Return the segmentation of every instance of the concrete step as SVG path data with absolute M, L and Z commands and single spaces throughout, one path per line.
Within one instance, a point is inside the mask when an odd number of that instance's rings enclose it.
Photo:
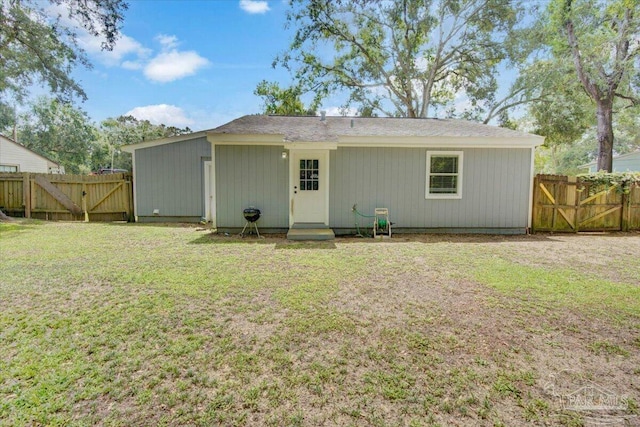
M 291 228 L 294 229 L 329 229 L 329 227 L 323 223 L 304 223 L 298 222 L 293 224 Z
M 334 231 L 327 227 L 328 228 L 291 228 L 287 234 L 287 239 L 297 241 L 316 241 L 333 240 L 335 237 Z

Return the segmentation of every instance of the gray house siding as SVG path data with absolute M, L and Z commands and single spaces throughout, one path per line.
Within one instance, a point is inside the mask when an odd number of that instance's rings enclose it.
M 231 229 L 243 227 L 245 223 L 242 212 L 246 207 L 255 206 L 261 210 L 262 216 L 258 223 L 259 229 L 279 229 L 286 230 L 289 226 L 289 196 L 288 192 L 289 168 L 289 159 L 282 159 L 283 146 L 262 146 L 258 145 L 244 146 L 231 145 L 227 146 L 215 146 L 216 194 L 216 225 L 219 230 Z
M 199 221 L 204 214 L 204 161 L 211 159 L 211 145 L 204 136 L 196 139 L 151 147 L 137 150 L 135 156 L 137 212 L 138 221 L 142 222 L 159 221 Z M 160 210 L 158 215 L 153 214 L 154 209 Z
M 612 171 L 615 172 L 640 171 L 640 153 L 634 153 L 631 155 L 627 155 L 622 158 L 613 158 L 612 163 Z M 597 164 L 591 164 L 589 170 L 590 173 L 597 173 Z
M 458 231 L 472 230 L 503 232 L 524 232 L 527 226 L 530 183 L 531 150 L 527 148 L 507 149 L 489 149 L 477 148 L 460 150 L 449 148 L 428 148 L 434 151 L 440 150 L 463 151 L 463 177 L 462 198 L 450 200 L 426 199 L 426 148 L 357 148 L 343 147 L 331 152 L 330 163 L 330 225 L 339 233 L 340 229 L 353 230 L 355 219 L 351 207 L 357 203 L 357 210 L 370 216 L 376 207 L 387 207 L 395 229 L 420 229 Z M 359 218 L 360 226 L 371 224 L 371 219 Z

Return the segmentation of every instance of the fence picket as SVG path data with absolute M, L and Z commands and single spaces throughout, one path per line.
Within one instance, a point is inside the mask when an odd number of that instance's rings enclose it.
M 10 216 L 44 219 L 84 221 L 101 221 L 130 220 L 133 212 L 131 175 L 127 174 L 99 175 L 95 176 L 42 174 L 28 173 L 0 173 L 0 208 Z M 43 183 L 48 189 L 44 190 Z M 63 206 L 70 210 L 65 211 Z

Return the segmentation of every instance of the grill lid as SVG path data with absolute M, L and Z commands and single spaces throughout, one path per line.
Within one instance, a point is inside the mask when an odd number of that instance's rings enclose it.
M 254 207 L 250 207 L 243 210 L 243 214 L 245 219 L 250 222 L 254 222 L 258 220 L 259 219 L 261 215 L 261 211 L 258 209 Z

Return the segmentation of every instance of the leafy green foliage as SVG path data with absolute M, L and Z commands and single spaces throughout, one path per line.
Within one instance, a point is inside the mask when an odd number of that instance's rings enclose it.
M 349 92 L 350 103 L 354 103 L 369 114 L 374 111 L 390 116 L 427 117 L 431 109 L 451 107 L 457 93 L 464 92 L 475 106 L 494 99 L 498 84 L 495 78 L 496 66 L 509 57 L 509 36 L 518 22 L 521 11 L 516 3 L 502 0 L 442 0 L 430 2 L 407 0 L 391 2 L 379 0 L 336 1 L 330 0 L 292 0 L 287 22 L 297 28 L 289 49 L 274 62 L 295 71 L 296 84 L 308 91 L 315 93 L 317 101 L 338 90 Z M 328 50 L 332 51 L 328 58 L 324 53 Z
M 86 112 L 68 103 L 42 96 L 30 105 L 28 112 L 19 117 L 18 129 L 18 143 L 63 165 L 68 173 L 87 173 L 103 168 L 114 168 L 131 170 L 131 155 L 120 151 L 120 146 L 190 133 L 192 129 L 162 125 L 155 125 L 146 120 L 139 120 L 131 116 L 122 116 L 106 119 L 97 128 L 90 120 Z
M 132 116 L 120 116 L 116 118 L 108 118 L 101 123 L 99 129 L 99 138 L 95 147 L 91 154 L 90 165 L 92 170 L 97 170 L 102 167 L 112 168 L 118 168 L 131 170 L 131 157 L 128 153 L 124 153 L 119 150 L 123 145 L 128 145 L 151 140 L 186 134 L 192 132 L 188 127 L 184 128 L 179 128 L 162 124 L 158 125 L 154 125 L 147 120 L 139 120 Z
M 581 183 L 589 184 L 590 194 L 598 191 L 604 187 L 610 187 L 614 186 L 618 192 L 628 194 L 632 185 L 640 185 L 640 172 L 622 172 L 610 173 L 602 171 L 592 174 L 585 174 L 577 175 Z
M 41 97 L 31 107 L 30 111 L 23 117 L 25 123 L 19 130 L 19 141 L 28 148 L 63 165 L 68 173 L 84 173 L 88 172 L 86 165 L 91 150 L 98 137 L 97 132 L 86 113 L 80 109 L 74 108 L 71 104 L 52 99 Z
M 313 102 L 309 108 L 306 108 L 300 98 L 302 90 L 298 87 L 280 88 L 279 84 L 275 82 L 270 82 L 263 80 L 258 85 L 254 91 L 255 95 L 262 97 L 264 104 L 264 114 L 300 116 L 301 115 L 315 115 L 315 111 L 317 107 L 317 103 Z
M 124 0 L 51 0 L 47 2 L 34 0 L 8 0 L 0 3 L 0 71 L 0 100 L 9 96 L 20 98 L 25 96 L 30 86 L 41 82 L 62 99 L 69 100 L 76 95 L 85 100 L 86 95 L 80 86 L 71 76 L 72 69 L 77 65 L 89 66 L 86 56 L 77 43 L 78 31 L 84 31 L 93 36 L 103 38 L 102 48 L 108 50 L 112 49 L 117 39 L 124 12 L 128 7 Z M 66 14 L 55 16 L 53 10 L 63 10 Z M 49 6 L 62 6 L 57 9 Z
M 601 1 L 579 0 L 554 0 L 549 3 L 545 21 L 546 41 L 559 68 L 566 68 L 569 61 L 584 92 L 595 104 L 597 121 L 597 137 L 599 146 L 598 169 L 611 171 L 612 165 L 614 134 L 613 125 L 614 106 L 620 105 L 638 110 L 640 103 L 640 87 L 637 80 L 640 73 L 640 46 L 637 42 L 640 32 L 640 16 L 637 12 L 640 4 L 637 0 L 613 0 Z

